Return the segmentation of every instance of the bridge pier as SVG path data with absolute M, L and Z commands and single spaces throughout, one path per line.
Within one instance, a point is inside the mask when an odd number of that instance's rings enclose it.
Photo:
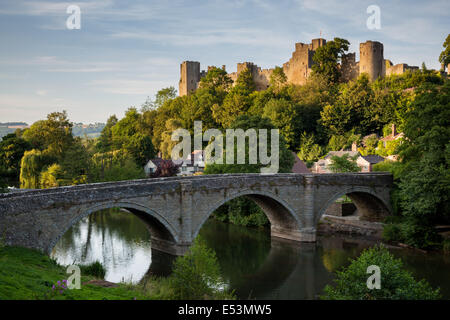
M 316 228 L 305 228 L 298 230 L 285 228 L 271 224 L 271 237 L 273 237 L 290 240 L 301 242 L 316 242 Z
M 151 237 L 151 246 L 152 250 L 156 250 L 159 251 L 175 256 L 181 256 L 185 254 L 188 250 L 191 245 L 192 244 L 178 244 L 167 240 L 155 238 Z

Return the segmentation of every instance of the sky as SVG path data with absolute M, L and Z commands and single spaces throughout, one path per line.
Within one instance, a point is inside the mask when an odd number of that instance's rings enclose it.
M 370 39 L 384 43 L 384 57 L 394 62 L 420 66 L 424 61 L 428 68 L 440 69 L 438 59 L 444 41 L 450 30 L 450 0 L 409 1 L 389 0 L 352 1 L 310 0 L 199 0 L 183 1 L 153 0 L 131 1 L 122 0 L 42 1 L 0 0 L 0 122 L 24 121 L 30 124 L 45 117 L 50 112 L 67 110 L 71 121 L 84 123 L 105 122 L 110 115 L 115 114 L 120 118 L 131 105 L 138 108 L 161 88 L 172 86 L 178 89 L 180 63 L 185 60 L 200 61 L 202 70 L 211 65 L 226 66 L 228 72 L 235 72 L 237 62 L 251 61 L 263 68 L 272 68 L 289 60 L 296 42 L 310 43 L 312 38 L 324 37 L 328 40 L 338 37 L 351 41 L 350 52 L 356 52 L 359 61 L 359 43 Z M 71 4 L 80 7 L 81 29 L 67 29 L 66 22 L 70 15 L 66 10 Z M 366 22 L 370 15 L 366 10 L 371 4 L 380 7 L 380 29 L 368 29 Z

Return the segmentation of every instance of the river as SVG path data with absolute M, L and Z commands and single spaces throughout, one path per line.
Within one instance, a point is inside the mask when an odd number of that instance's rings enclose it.
M 200 234 L 211 249 L 215 250 L 221 269 L 223 278 L 228 287 L 234 290 L 239 299 L 317 299 L 323 292 L 323 288 L 333 280 L 334 272 L 349 263 L 349 258 L 357 257 L 363 249 L 375 245 L 375 242 L 340 236 L 320 236 L 315 244 L 302 244 L 271 238 L 269 229 L 252 229 L 224 223 L 211 219 L 201 229 Z M 128 282 L 137 283 L 148 274 L 166 276 L 170 273 L 173 256 L 151 249 L 150 235 L 145 225 L 140 219 L 129 213 L 115 209 L 110 209 L 93 213 L 69 229 L 53 249 L 52 255 L 61 265 L 78 264 L 86 264 L 98 260 L 105 266 L 106 272 L 105 280 L 113 282 Z M 450 299 L 450 256 L 432 253 L 426 254 L 410 250 L 391 248 L 391 252 L 397 257 L 401 258 L 406 268 L 411 271 L 416 278 L 428 280 L 433 287 L 440 287 L 444 299 Z

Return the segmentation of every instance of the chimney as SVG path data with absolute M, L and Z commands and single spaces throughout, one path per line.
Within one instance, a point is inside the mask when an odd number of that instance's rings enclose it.
M 355 142 L 352 143 L 351 151 L 353 152 L 357 152 L 358 151 L 357 147 L 357 143 Z
M 157 155 L 158 158 L 162 158 L 162 153 L 160 150 Z
M 395 124 L 392 124 L 391 129 L 392 132 L 391 133 L 392 137 L 394 137 L 398 134 L 396 132 L 396 128 Z

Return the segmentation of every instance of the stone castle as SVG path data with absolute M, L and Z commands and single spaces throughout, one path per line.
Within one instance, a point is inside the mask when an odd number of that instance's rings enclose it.
M 356 62 L 356 53 L 349 53 L 343 56 L 340 67 L 342 71 L 343 79 L 347 81 L 357 78 L 361 73 L 367 73 L 371 81 L 375 80 L 379 77 L 395 74 L 401 74 L 409 70 L 415 70 L 419 68 L 415 66 L 409 66 L 404 63 L 394 65 L 390 60 L 384 59 L 383 48 L 382 42 L 372 41 L 367 41 L 364 43 L 360 43 L 360 61 Z M 313 59 L 313 55 L 318 48 L 326 44 L 326 40 L 322 38 L 314 39 L 310 44 L 300 43 L 295 43 L 295 49 L 290 60 L 283 64 L 283 70 L 287 78 L 288 83 L 301 85 L 305 83 L 312 71 Z M 208 71 L 200 71 L 200 62 L 192 61 L 184 61 L 180 67 L 179 95 L 184 96 L 196 90 L 202 77 L 206 75 Z M 237 72 L 228 74 L 234 82 L 243 70 L 248 69 L 251 71 L 257 90 L 263 90 L 269 87 L 270 76 L 274 69 L 262 69 L 251 62 L 237 63 Z M 224 70 L 226 66 L 221 66 Z

